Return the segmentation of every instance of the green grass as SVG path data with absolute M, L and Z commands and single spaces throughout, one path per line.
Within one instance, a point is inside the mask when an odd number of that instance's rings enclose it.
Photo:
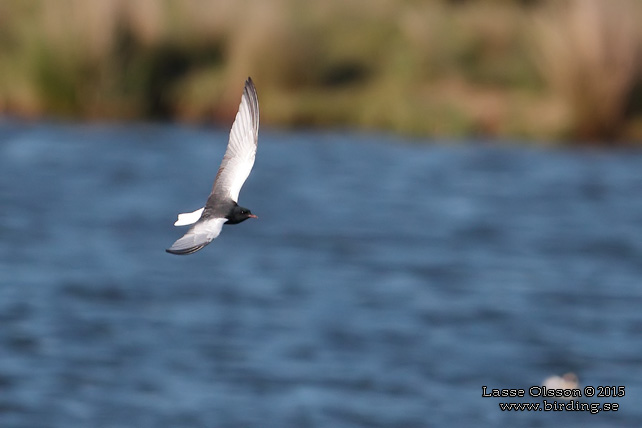
M 250 74 L 258 86 L 264 124 L 280 126 L 349 127 L 384 130 L 422 136 L 464 137 L 473 136 L 544 140 L 617 142 L 642 140 L 642 84 L 639 62 L 635 61 L 642 45 L 641 6 L 636 0 L 465 1 L 361 0 L 329 0 L 322 2 L 292 0 L 84 2 L 79 0 L 0 2 L 0 112 L 30 116 L 51 115 L 86 119 L 109 118 L 154 118 L 190 121 L 229 121 L 234 117 L 243 80 Z

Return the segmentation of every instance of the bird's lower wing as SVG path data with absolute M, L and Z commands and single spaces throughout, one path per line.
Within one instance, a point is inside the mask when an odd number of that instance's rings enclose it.
M 223 225 L 227 220 L 224 218 L 215 218 L 196 223 L 184 236 L 179 239 L 168 249 L 166 251 L 173 254 L 184 255 L 191 254 L 201 249 L 207 245 L 220 234 Z

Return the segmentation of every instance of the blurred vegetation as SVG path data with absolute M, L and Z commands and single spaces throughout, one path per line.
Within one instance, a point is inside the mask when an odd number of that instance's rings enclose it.
M 87 118 L 207 120 L 228 121 L 234 117 L 243 80 L 251 74 L 259 89 L 263 123 L 275 126 L 341 126 L 394 131 L 416 135 L 493 137 L 609 143 L 642 140 L 642 77 L 639 57 L 642 38 L 642 0 L 425 0 L 227 0 L 7 0 L 0 3 L 0 113 L 27 116 L 51 115 Z

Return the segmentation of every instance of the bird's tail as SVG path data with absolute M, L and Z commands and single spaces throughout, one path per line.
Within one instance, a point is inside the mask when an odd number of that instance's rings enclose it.
M 184 213 L 178 214 L 178 218 L 174 225 L 175 226 L 180 226 L 189 225 L 194 223 L 198 221 L 202 214 L 204 208 L 202 208 L 190 213 Z

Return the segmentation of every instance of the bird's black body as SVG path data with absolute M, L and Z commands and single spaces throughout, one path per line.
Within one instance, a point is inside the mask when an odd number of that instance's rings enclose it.
M 225 200 L 219 200 L 211 197 L 206 204 L 202 217 L 203 220 L 214 218 L 224 218 L 228 220 L 223 224 L 230 225 L 241 223 L 249 218 L 257 218 L 257 216 L 253 215 L 249 209 L 240 206 L 234 201 L 229 199 Z

